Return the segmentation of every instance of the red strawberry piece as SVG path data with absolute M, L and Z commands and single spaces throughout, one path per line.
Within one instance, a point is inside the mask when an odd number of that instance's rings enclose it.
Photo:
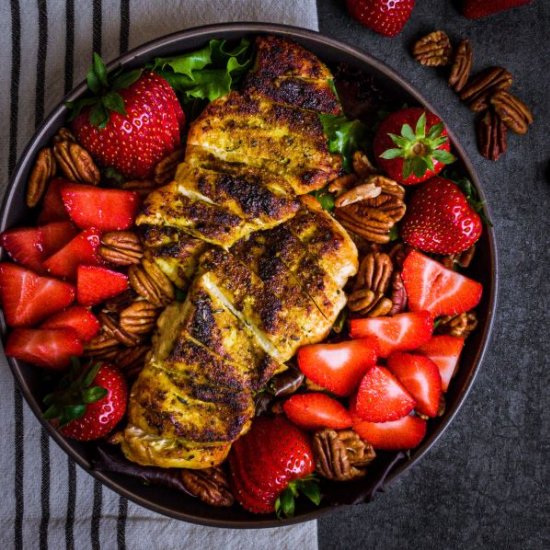
M 346 0 L 347 8 L 351 16 L 365 26 L 384 36 L 391 37 L 395 36 L 399 34 L 410 17 L 415 4 L 415 0 Z
M 62 199 L 72 220 L 82 229 L 93 228 L 103 231 L 123 230 L 129 228 L 133 223 L 139 207 L 139 195 L 135 192 L 120 190 L 99 188 L 91 185 L 73 184 L 65 184 L 61 190 Z
M 413 350 L 429 340 L 433 331 L 433 320 L 429 312 L 425 311 L 400 313 L 391 317 L 352 319 L 350 323 L 350 335 L 355 338 L 373 337 L 377 339 L 380 357 L 388 357 L 391 352 L 399 350 L 404 351 Z
M 63 369 L 69 365 L 71 357 L 82 355 L 83 347 L 77 333 L 70 328 L 40 329 L 17 328 L 9 334 L 5 349 L 6 355 L 29 363 L 37 366 L 49 369 Z
M 464 0 L 462 6 L 462 12 L 464 16 L 470 19 L 477 19 L 513 8 L 528 4 L 532 1 L 530 0 Z
M 62 178 L 55 178 L 49 182 L 43 201 L 42 209 L 38 219 L 38 223 L 43 224 L 58 221 L 65 221 L 69 219 L 69 217 L 62 200 L 60 192 L 62 186 L 67 183 L 71 183 L 67 180 Z
M 339 429 L 344 429 L 350 427 L 352 422 L 350 414 L 342 404 L 336 400 L 322 393 L 306 393 L 302 394 L 296 394 L 287 399 L 283 405 L 283 409 L 288 418 L 295 424 L 304 429 L 311 430 L 326 428 Z
M 7 252 L 10 257 L 17 263 L 38 273 L 44 273 L 45 269 L 42 263 L 44 256 L 43 236 L 39 228 L 30 228 L 18 228 L 7 230 L 0 234 L 0 244 Z
M 390 370 L 399 380 L 408 392 L 413 396 L 416 401 L 416 411 L 430 417 L 436 417 L 438 412 L 442 390 L 442 386 L 441 377 L 437 365 L 426 356 L 400 352 L 394 352 L 388 359 L 387 365 Z
M 455 158 L 450 152 L 450 143 L 446 128 L 438 116 L 422 108 L 413 107 L 394 112 L 387 116 L 382 122 L 376 132 L 373 143 L 373 148 L 377 163 L 391 178 L 405 185 L 413 185 L 424 181 L 439 173 L 448 164 L 454 162 Z
M 93 338 L 100 330 L 100 323 L 94 314 L 86 308 L 82 306 L 72 306 L 65 310 L 55 314 L 44 322 L 40 327 L 44 329 L 65 328 L 70 328 L 74 330 L 82 342 L 87 342 Z
M 45 419 L 53 420 L 63 435 L 81 441 L 88 441 L 98 439 L 107 436 L 125 415 L 127 403 L 127 386 L 125 378 L 120 371 L 107 363 L 98 363 L 83 369 L 79 364 L 75 363 L 55 392 L 46 396 L 43 401 L 48 407 L 44 414 Z
M 482 223 L 479 215 L 469 203 L 466 197 L 455 183 L 445 178 L 435 177 L 416 190 L 409 203 L 406 214 L 401 227 L 401 235 L 405 242 L 423 251 L 439 254 L 452 254 L 461 252 L 471 247 L 479 238 L 482 232 Z
M 386 450 L 402 450 L 411 449 L 417 447 L 425 437 L 427 426 L 427 422 L 419 417 L 410 415 L 394 421 L 379 423 L 375 423 L 362 420 L 358 418 L 354 424 L 353 429 L 360 437 L 372 445 L 375 449 Z
M 305 376 L 320 386 L 339 396 L 348 396 L 355 390 L 366 371 L 376 363 L 378 347 L 377 341 L 373 338 L 366 338 L 356 340 L 346 341 L 334 344 L 316 344 L 304 346 L 298 350 L 297 358 L 299 367 Z
M 125 274 L 109 269 L 102 267 L 86 265 L 79 265 L 77 271 L 77 301 L 84 306 L 91 306 L 96 305 L 109 298 L 116 296 L 128 288 L 128 278 Z
M 113 168 L 128 178 L 145 178 L 151 176 L 155 165 L 180 145 L 180 134 L 185 122 L 184 114 L 175 93 L 165 79 L 153 72 L 137 70 L 114 77 L 107 75 L 105 66 L 99 56 L 95 53 L 93 66 L 88 76 L 88 82 L 94 97 L 86 97 L 75 102 L 74 109 L 81 112 L 73 119 L 72 128 L 79 142 L 89 151 L 99 164 Z M 85 105 L 91 101 L 95 101 L 94 105 Z
M 482 285 L 475 281 L 443 266 L 443 265 L 419 252 L 413 250 L 408 255 L 403 264 L 402 275 L 403 282 L 408 296 L 409 306 L 412 311 L 419 311 L 424 310 L 428 311 L 435 317 L 442 315 L 454 315 L 468 311 L 478 305 L 482 294 Z
M 458 362 L 464 343 L 464 338 L 447 335 L 437 335 L 432 337 L 429 341 L 418 348 L 417 352 L 429 357 L 437 366 L 439 370 L 442 382 L 442 387 L 443 391 L 447 391 L 451 379 L 457 370 Z
M 97 250 L 101 243 L 100 239 L 101 235 L 99 231 L 92 228 L 81 232 L 60 250 L 46 260 L 44 265 L 48 272 L 58 277 L 62 277 L 72 279 L 76 278 L 77 267 L 81 264 L 86 264 L 97 265 L 102 263 L 102 258 L 98 255 Z
M 74 225 L 69 221 L 61 221 L 59 222 L 55 222 L 44 225 L 39 228 L 42 234 L 43 244 L 44 258 L 47 258 L 62 248 L 77 235 L 78 231 Z
M 375 366 L 368 371 L 360 383 L 355 401 L 355 410 L 358 416 L 371 422 L 384 422 L 401 418 L 411 412 L 415 406 L 415 400 L 391 372 L 387 368 L 380 366 Z
M 43 320 L 50 315 L 65 308 L 73 302 L 75 295 L 75 291 L 72 285 L 47 277 L 40 276 L 29 270 L 10 263 L 0 263 L 0 296 L 7 324 L 13 327 L 33 325 Z

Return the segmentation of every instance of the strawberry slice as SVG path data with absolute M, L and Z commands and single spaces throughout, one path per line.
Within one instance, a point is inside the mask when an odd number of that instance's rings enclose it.
M 51 369 L 62 369 L 68 367 L 71 356 L 80 356 L 83 352 L 83 346 L 75 331 L 67 328 L 59 329 L 37 329 L 17 328 L 9 335 L 5 349 L 6 355 L 40 367 Z
M 97 250 L 101 243 L 101 234 L 97 229 L 91 228 L 81 232 L 60 250 L 46 260 L 44 264 L 49 273 L 59 277 L 75 279 L 78 265 L 82 264 L 97 265 L 102 263 L 101 257 L 98 255 Z
M 133 223 L 139 207 L 139 196 L 136 192 L 112 189 L 106 189 L 88 185 L 70 183 L 62 185 L 61 192 L 62 200 L 71 218 L 77 226 L 83 229 L 94 227 L 103 231 L 123 230 L 129 228 Z
M 462 349 L 464 345 L 464 338 L 447 335 L 437 335 L 432 337 L 429 341 L 421 346 L 417 351 L 430 358 L 437 366 L 439 370 L 442 382 L 442 387 L 443 391 L 447 391 L 451 379 L 455 374 Z
M 454 315 L 468 311 L 478 305 L 482 294 L 482 285 L 479 283 L 456 272 L 448 269 L 438 262 L 413 249 L 407 256 L 403 264 L 402 277 L 409 301 L 409 306 L 412 311 L 428 310 L 434 317 L 441 315 Z
M 82 342 L 87 342 L 93 338 L 100 330 L 100 323 L 94 314 L 86 308 L 82 306 L 73 306 L 54 315 L 41 324 L 41 328 L 46 329 L 69 328 L 73 329 L 77 334 L 79 338 Z
M 77 299 L 79 303 L 85 306 L 92 306 L 117 295 L 124 291 L 128 288 L 128 278 L 125 274 L 102 267 L 87 265 L 79 265 L 77 271 Z
M 387 368 L 380 366 L 375 366 L 368 371 L 360 383 L 353 407 L 359 417 L 370 422 L 384 422 L 401 418 L 411 412 L 416 404 L 415 400 L 407 391 L 399 381 Z
M 306 393 L 304 394 L 296 394 L 287 399 L 283 405 L 283 409 L 290 421 L 302 428 L 312 430 L 327 428 L 338 429 L 344 429 L 352 426 L 352 420 L 350 414 L 342 404 L 334 399 L 322 393 Z
M 421 413 L 432 418 L 437 416 L 442 390 L 441 377 L 437 365 L 426 356 L 400 352 L 394 352 L 388 359 L 387 364 L 390 371 L 394 374 L 409 393 L 413 396 L 417 403 L 416 410 Z
M 68 183 L 72 183 L 70 181 L 62 178 L 56 178 L 49 183 L 48 188 L 44 197 L 42 209 L 38 219 L 38 224 L 45 224 L 51 222 L 69 220 L 69 215 L 63 203 L 60 192 L 62 186 Z
M 38 273 L 44 273 L 45 270 L 42 264 L 44 257 L 43 237 L 39 228 L 30 228 L 18 228 L 7 230 L 0 234 L 0 244 L 6 251 L 13 261 Z
M 11 263 L 0 263 L 0 296 L 7 324 L 13 327 L 24 326 L 30 326 L 41 321 L 50 315 L 68 306 L 73 302 L 75 295 L 74 286 L 48 277 L 42 277 L 31 271 Z
M 44 258 L 47 258 L 62 248 L 77 235 L 78 231 L 74 224 L 69 221 L 61 221 L 59 222 L 55 222 L 44 225 L 39 228 L 42 234 Z
M 427 422 L 419 417 L 409 415 L 394 421 L 375 423 L 362 420 L 358 418 L 354 418 L 354 422 L 353 429 L 360 437 L 372 445 L 375 449 L 386 450 L 402 450 L 411 449 L 417 447 L 424 438 L 427 430 Z
M 380 357 L 386 358 L 394 351 L 402 351 L 413 350 L 429 340 L 433 331 L 433 321 L 431 315 L 426 311 L 400 313 L 391 317 L 352 319 L 350 323 L 350 334 L 354 338 L 376 337 L 378 344 Z
M 373 338 L 365 338 L 361 339 L 346 341 L 334 344 L 316 344 L 304 346 L 298 350 L 297 358 L 299 367 L 305 376 L 320 386 L 339 396 L 348 396 L 355 390 L 366 371 L 376 363 L 378 346 L 377 341 Z

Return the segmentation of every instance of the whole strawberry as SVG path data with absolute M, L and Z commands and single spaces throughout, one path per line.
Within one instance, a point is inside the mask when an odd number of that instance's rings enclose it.
M 454 162 L 455 158 L 450 152 L 450 143 L 445 126 L 438 116 L 422 108 L 412 107 L 393 112 L 382 121 L 374 137 L 373 148 L 377 163 L 388 176 L 404 185 L 413 185 L 424 181 L 439 173 L 448 164 Z
M 151 71 L 136 70 L 108 77 L 104 63 L 98 55 L 94 54 L 93 65 L 87 77 L 88 86 L 93 96 L 83 98 L 69 105 L 72 111 L 72 128 L 78 141 L 90 152 L 97 162 L 105 167 L 111 167 L 124 176 L 130 178 L 145 178 L 150 176 L 156 164 L 180 145 L 180 134 L 185 121 L 183 112 L 175 93 L 166 80 Z
M 399 34 L 410 17 L 415 4 L 415 0 L 347 0 L 347 9 L 351 16 L 367 27 L 384 36 L 391 37 L 395 36 Z
M 482 230 L 482 223 L 480 217 L 468 201 L 466 197 L 455 183 L 442 177 L 434 177 L 419 188 L 414 194 L 408 206 L 406 215 L 401 228 L 401 235 L 405 242 L 423 251 L 439 254 L 452 254 L 464 251 L 472 246 L 480 237 Z
M 63 435 L 81 441 L 88 441 L 102 438 L 111 432 L 125 414 L 127 403 L 127 386 L 126 381 L 120 371 L 107 363 L 98 363 L 92 366 L 82 368 L 77 361 L 74 361 L 71 369 L 61 382 L 58 390 L 46 396 L 43 402 L 49 407 L 44 414 L 45 418 L 53 421 Z
M 321 501 L 318 485 L 311 475 L 315 468 L 315 462 L 308 436 L 290 422 L 282 414 L 272 418 L 263 416 L 256 418 L 249 432 L 234 443 L 229 456 L 232 483 L 235 496 L 245 509 L 254 513 L 276 513 L 280 516 L 292 516 L 295 508 L 294 498 L 301 492 L 317 505 Z
M 506 10 L 528 4 L 532 1 L 530 0 L 464 0 L 462 7 L 462 12 L 464 16 L 470 19 L 477 19 L 497 13 Z

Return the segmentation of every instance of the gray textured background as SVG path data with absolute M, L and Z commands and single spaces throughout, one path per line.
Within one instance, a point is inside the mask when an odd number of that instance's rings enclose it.
M 321 32 L 366 50 L 399 72 L 424 93 L 444 117 L 466 149 L 481 178 L 495 225 L 499 255 L 500 297 L 491 346 L 472 391 L 457 418 L 425 458 L 372 503 L 340 511 L 319 521 L 319 542 L 321 550 L 339 548 L 385 549 L 420 548 L 430 549 L 483 548 L 550 548 L 549 411 L 549 304 L 550 184 L 550 92 L 550 1 L 543 0 L 478 21 L 470 21 L 461 16 L 451 0 L 420 0 L 402 34 L 394 39 L 382 38 L 352 20 L 345 12 L 343 0 L 318 0 Z M 447 86 L 443 76 L 416 63 L 408 53 L 415 38 L 438 28 L 446 31 L 452 39 L 467 37 L 472 41 L 475 71 L 491 65 L 504 65 L 515 77 L 513 91 L 533 108 L 536 122 L 525 137 L 509 135 L 508 152 L 495 163 L 485 160 L 477 153 L 472 115 Z

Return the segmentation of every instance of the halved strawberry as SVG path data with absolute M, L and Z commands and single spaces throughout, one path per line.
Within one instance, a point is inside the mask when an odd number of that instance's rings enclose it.
M 45 329 L 66 328 L 71 328 L 77 333 L 79 338 L 82 342 L 86 342 L 92 339 L 100 330 L 100 323 L 94 314 L 86 308 L 82 306 L 74 305 L 65 310 L 55 314 L 42 323 L 41 328 Z
M 468 311 L 478 305 L 482 294 L 482 285 L 475 281 L 445 267 L 438 262 L 413 249 L 407 256 L 403 264 L 402 277 L 408 298 L 409 306 L 412 311 L 428 310 L 434 317 L 441 315 L 454 315 Z
M 43 200 L 42 210 L 38 218 L 38 224 L 44 224 L 57 221 L 64 221 L 69 220 L 69 215 L 63 203 L 60 192 L 62 186 L 67 183 L 71 183 L 70 181 L 62 178 L 54 178 L 49 184 Z
M 27 227 L 11 229 L 3 232 L 0 236 L 0 246 L 4 248 L 13 261 L 38 273 L 44 273 L 45 270 L 42 264 L 44 257 L 43 238 L 39 228 L 35 227 Z
M 373 338 L 365 338 L 356 340 L 345 341 L 334 344 L 316 344 L 304 346 L 298 350 L 297 358 L 299 367 L 305 376 L 320 386 L 340 396 L 348 396 L 355 390 L 366 371 L 376 363 L 378 347 L 377 341 Z
M 394 374 L 409 393 L 413 396 L 417 403 L 416 410 L 421 413 L 432 418 L 437 416 L 442 390 L 441 377 L 437 365 L 426 356 L 400 352 L 394 352 L 388 359 L 387 364 L 390 371 Z
M 415 400 L 391 372 L 387 368 L 380 366 L 375 366 L 368 371 L 360 383 L 353 407 L 358 416 L 371 422 L 384 422 L 400 418 L 411 412 L 416 404 Z
M 78 231 L 72 222 L 68 221 L 60 221 L 58 222 L 53 222 L 39 227 L 42 234 L 44 258 L 47 258 L 62 248 L 77 235 Z
M 123 230 L 129 228 L 133 223 L 139 207 L 139 196 L 136 192 L 113 189 L 98 188 L 94 186 L 71 183 L 62 186 L 61 191 L 62 200 L 71 218 L 79 228 L 85 229 L 93 227 L 103 231 Z
M 353 430 L 363 439 L 372 445 L 375 449 L 388 450 L 402 450 L 411 449 L 417 447 L 425 437 L 427 426 L 427 422 L 419 417 L 409 415 L 394 421 L 375 423 L 362 420 L 358 417 L 354 417 L 354 421 Z
M 11 263 L 0 263 L 0 296 L 7 324 L 13 327 L 30 326 L 43 320 L 50 315 L 68 306 L 73 302 L 75 295 L 74 286 L 48 277 L 42 277 L 31 271 Z
M 6 355 L 42 367 L 50 369 L 63 369 L 69 365 L 71 356 L 83 355 L 83 346 L 75 331 L 67 328 L 59 329 L 37 329 L 17 328 L 9 334 L 5 349 Z
M 92 306 L 117 295 L 124 291 L 128 288 L 128 278 L 125 274 L 102 267 L 87 265 L 79 265 L 77 271 L 77 301 L 84 306 Z
M 60 250 L 46 260 L 44 265 L 48 272 L 56 276 L 72 279 L 76 277 L 77 268 L 79 264 L 98 265 L 102 263 L 101 257 L 98 255 L 97 250 L 101 243 L 101 234 L 97 229 L 91 228 L 81 232 Z
M 421 346 L 417 351 L 430 358 L 437 366 L 439 370 L 442 382 L 442 387 L 443 391 L 447 391 L 451 379 L 455 373 L 457 368 L 458 362 L 464 343 L 464 338 L 447 335 L 437 335 L 432 337 L 429 341 Z
M 384 358 L 389 356 L 391 352 L 398 350 L 404 351 L 413 350 L 429 340 L 433 331 L 433 321 L 431 315 L 426 311 L 400 313 L 391 317 L 352 319 L 350 323 L 350 333 L 353 338 L 375 337 L 378 342 L 380 356 Z
M 287 399 L 283 405 L 283 409 L 288 418 L 295 424 L 305 429 L 311 430 L 327 428 L 338 429 L 344 429 L 350 427 L 352 423 L 350 414 L 342 404 L 329 396 L 322 393 L 306 393 L 302 394 L 296 394 Z

